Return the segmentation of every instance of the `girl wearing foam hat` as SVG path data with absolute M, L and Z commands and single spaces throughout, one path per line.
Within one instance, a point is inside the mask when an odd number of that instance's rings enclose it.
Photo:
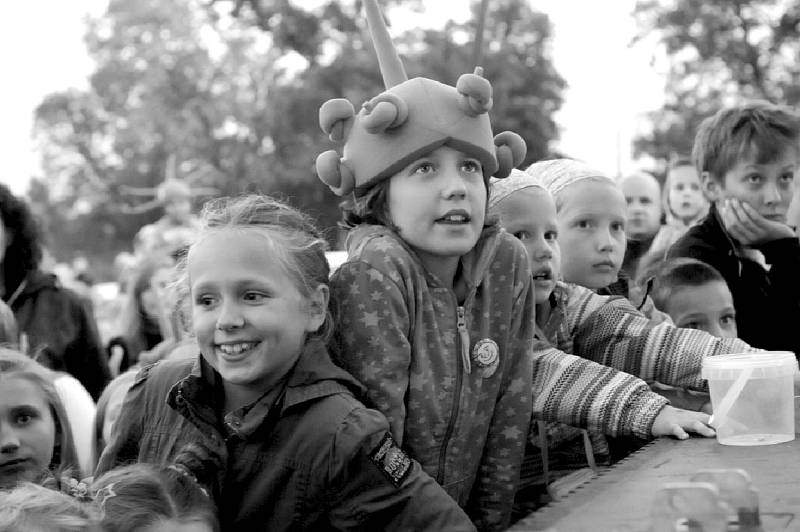
M 488 178 L 505 176 L 525 158 L 525 144 L 519 136 L 509 132 L 493 135 L 488 113 L 492 105 L 491 84 L 481 76 L 481 70 L 460 77 L 455 87 L 425 78 L 407 79 L 389 38 L 375 0 L 364 2 L 387 90 L 364 104 L 357 114 L 348 100 L 328 100 L 320 110 L 320 124 L 333 140 L 344 140 L 343 155 L 331 150 L 317 157 L 318 176 L 337 194 L 349 197 L 344 212 L 349 257 L 331 279 L 332 304 L 338 331 L 336 338 L 337 360 L 367 387 L 369 400 L 389 418 L 393 439 L 423 466 L 468 513 L 480 530 L 503 530 L 508 524 L 530 418 L 532 369 L 530 355 L 533 333 L 533 292 L 524 247 L 486 218 Z

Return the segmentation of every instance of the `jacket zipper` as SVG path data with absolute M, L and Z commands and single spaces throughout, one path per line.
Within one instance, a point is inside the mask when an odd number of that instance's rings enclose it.
M 437 481 L 440 485 L 444 484 L 445 463 L 450 439 L 454 430 L 457 418 L 459 414 L 461 394 L 463 383 L 463 372 L 471 373 L 471 366 L 468 353 L 469 349 L 469 336 L 466 328 L 464 307 L 458 305 L 457 309 L 458 349 L 461 355 L 458 364 L 454 394 L 454 400 L 448 424 L 443 440 L 440 452 L 437 470 Z

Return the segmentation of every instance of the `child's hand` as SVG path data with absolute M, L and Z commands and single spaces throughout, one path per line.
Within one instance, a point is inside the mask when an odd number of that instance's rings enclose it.
M 722 220 L 728 232 L 738 241 L 747 246 L 752 246 L 783 238 L 796 236 L 794 231 L 786 224 L 765 218 L 746 202 L 733 198 L 727 198 L 720 209 Z
M 672 407 L 667 405 L 659 412 L 654 421 L 652 428 L 652 435 L 657 437 L 664 436 L 673 436 L 679 439 L 687 439 L 689 436 L 688 431 L 698 434 L 705 437 L 714 437 L 716 433 L 713 428 L 707 425 L 710 416 L 701 412 L 689 411 Z

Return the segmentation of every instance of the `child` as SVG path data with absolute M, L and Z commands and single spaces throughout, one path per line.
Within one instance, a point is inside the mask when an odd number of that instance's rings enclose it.
M 737 338 L 736 314 L 731 293 L 724 279 L 716 269 L 709 265 L 694 259 L 683 258 L 669 260 L 661 264 L 654 272 L 650 293 L 656 306 L 668 313 L 677 327 L 702 330 L 714 336 L 722 338 Z
M 703 195 L 700 179 L 696 169 L 690 158 L 678 157 L 671 162 L 668 169 L 662 197 L 664 211 L 666 218 L 666 224 L 662 226 L 652 243 L 651 250 L 658 252 L 662 258 L 670 246 L 686 233 L 688 229 L 699 222 L 707 213 L 709 205 L 708 201 Z
M 638 378 L 564 352 L 572 353 L 591 359 L 600 354 L 611 354 L 613 347 L 611 338 L 605 340 L 605 352 L 597 346 L 591 352 L 558 337 L 568 323 L 572 325 L 573 314 L 579 307 L 564 306 L 572 297 L 588 294 L 604 303 L 610 298 L 595 295 L 587 289 L 558 282 L 560 255 L 555 205 L 548 192 L 537 179 L 523 172 L 514 171 L 509 179 L 493 181 L 488 212 L 499 217 L 502 226 L 524 244 L 528 253 L 535 288 L 537 339 L 534 373 L 534 417 L 548 421 L 560 421 L 612 435 L 633 435 L 642 438 L 665 435 L 687 438 L 684 428 L 709 436 L 714 432 L 703 424 L 707 416 L 681 411 L 666 405 L 665 399 L 649 391 L 647 384 Z M 644 346 L 625 341 L 620 333 L 617 337 L 621 348 L 638 349 L 639 354 L 627 361 L 621 357 L 616 360 L 621 369 L 635 369 L 632 359 L 650 361 L 642 351 Z M 553 446 L 554 433 L 570 436 L 577 433 L 561 429 L 551 430 L 549 446 Z M 699 374 L 693 376 L 693 384 L 700 386 Z M 656 369 L 660 360 L 652 360 L 651 368 Z M 598 356 L 597 360 L 608 364 L 612 361 Z M 628 306 L 626 310 L 637 316 L 642 316 Z M 632 336 L 634 331 L 622 331 Z M 636 334 L 645 335 L 640 329 Z
M 794 175 L 798 168 L 799 156 L 800 119 L 786 108 L 762 102 L 755 102 L 721 110 L 701 123 L 695 139 L 693 157 L 706 195 L 712 203 L 709 213 L 701 223 L 691 228 L 669 251 L 668 257 L 691 257 L 711 265 L 722 274 L 733 296 L 739 336 L 751 345 L 770 350 L 790 350 L 800 357 L 800 337 L 795 332 L 800 316 L 800 241 L 785 219 L 794 189 Z
M 32 483 L 24 483 L 14 489 L 0 494 L 0 532 L 88 532 L 105 530 L 99 527 L 99 518 L 91 505 L 80 501 L 67 494 Z
M 101 524 L 105 532 L 166 532 L 171 531 L 216 532 L 219 528 L 215 507 L 208 494 L 198 481 L 196 475 L 198 471 L 206 472 L 208 461 L 199 447 L 190 444 L 175 456 L 174 463 L 168 466 L 158 466 L 150 464 L 133 464 L 108 471 L 92 483 L 91 492 L 102 517 Z
M 563 352 L 574 354 L 629 373 L 647 381 L 658 381 L 683 388 L 703 391 L 705 384 L 699 373 L 703 357 L 724 353 L 750 351 L 751 347 L 735 339 L 721 340 L 700 332 L 676 328 L 667 322 L 654 326 L 652 322 L 633 308 L 627 299 L 619 297 L 599 296 L 590 290 L 573 284 L 557 282 L 557 261 L 546 261 L 549 256 L 558 257 L 560 235 L 552 198 L 541 189 L 543 183 L 538 176 L 515 174 L 510 181 L 495 183 L 490 200 L 491 211 L 498 214 L 504 227 L 527 243 L 534 276 L 537 296 L 536 318 L 538 339 L 547 343 L 536 360 L 539 374 L 534 374 L 536 381 L 544 383 L 546 391 L 572 379 L 580 379 L 581 387 L 590 382 L 597 392 L 602 391 L 592 365 L 586 363 L 567 365 Z M 586 403 L 580 415 L 567 422 L 572 425 L 586 426 L 591 413 Z M 555 369 L 562 362 L 566 369 L 551 370 L 543 361 L 548 361 L 548 355 Z M 623 408 L 610 400 L 605 403 L 607 408 Z M 583 400 L 590 400 L 593 396 L 586 394 L 575 394 Z M 645 421 L 647 416 L 638 416 L 630 419 Z M 593 429 L 607 430 L 594 424 Z M 638 435 L 643 436 L 640 426 Z
M 639 260 L 643 255 L 647 253 L 661 227 L 662 212 L 661 207 L 661 187 L 658 181 L 650 174 L 642 172 L 627 176 L 620 180 L 619 184 L 626 201 L 626 230 L 627 243 L 622 268 L 629 276 L 634 277 Z
M 8 489 L 23 481 L 43 482 L 51 477 L 60 478 L 62 472 L 77 469 L 78 461 L 69 424 L 64 409 L 52 383 L 52 374 L 45 368 L 22 354 L 6 349 L 0 349 L 0 489 Z
M 116 465 L 137 461 L 160 464 L 171 462 L 187 443 L 200 443 L 223 466 L 206 484 L 219 509 L 220 523 L 224 530 L 404 529 L 409 530 L 472 530 L 470 521 L 441 488 L 392 442 L 384 415 L 364 407 L 354 396 L 364 391 L 351 376 L 331 363 L 324 344 L 331 324 L 327 312 L 329 268 L 325 256 L 326 243 L 306 217 L 290 207 L 262 195 L 210 202 L 203 210 L 205 226 L 189 250 L 182 268 L 193 330 L 200 350 L 199 358 L 164 360 L 142 369 L 128 393 L 96 472 L 98 477 Z
M 480 530 L 501 530 L 507 526 L 530 418 L 533 305 L 530 275 L 523 247 L 485 219 L 488 178 L 496 174 L 504 177 L 524 157 L 524 141 L 508 131 L 493 138 L 488 112 L 491 105 L 491 85 L 477 74 L 463 75 L 455 88 L 424 78 L 406 79 L 388 38 L 375 2 L 365 2 L 387 90 L 369 101 L 355 118 L 348 102 L 330 100 L 319 110 L 322 127 L 337 138 L 348 132 L 342 160 L 334 150 L 319 156 L 317 169 L 321 179 L 340 195 L 355 193 L 343 216 L 350 230 L 347 240 L 348 260 L 332 275 L 331 286 L 340 350 L 336 360 L 367 387 L 369 400 L 389 418 L 393 438 L 466 509 Z

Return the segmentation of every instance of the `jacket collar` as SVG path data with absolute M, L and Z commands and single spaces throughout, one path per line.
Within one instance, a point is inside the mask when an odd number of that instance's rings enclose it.
M 283 390 L 276 394 L 268 392 L 253 404 L 231 413 L 242 417 L 242 426 L 239 432 L 243 435 L 254 432 L 268 416 L 282 414 L 288 409 L 299 404 L 346 391 L 358 397 L 363 397 L 365 390 L 362 385 L 345 370 L 334 365 L 323 342 L 318 339 L 311 339 L 307 343 L 297 362 L 284 381 Z M 223 404 L 221 376 L 199 355 L 194 362 L 188 375 L 173 385 L 168 393 L 167 402 L 169 406 L 191 420 L 215 426 L 218 422 L 218 409 L 213 406 Z M 230 416 L 226 415 L 224 420 L 226 424 Z
M 475 247 L 460 258 L 463 276 L 470 292 L 479 285 L 486 274 L 495 256 L 499 242 L 499 235 L 502 230 L 499 225 L 495 224 L 483 228 Z M 355 256 L 372 239 L 378 237 L 388 237 L 407 252 L 424 272 L 431 285 L 441 286 L 440 280 L 425 269 L 414 250 L 392 229 L 379 225 L 362 224 L 350 230 L 346 239 L 346 246 L 349 256 Z

